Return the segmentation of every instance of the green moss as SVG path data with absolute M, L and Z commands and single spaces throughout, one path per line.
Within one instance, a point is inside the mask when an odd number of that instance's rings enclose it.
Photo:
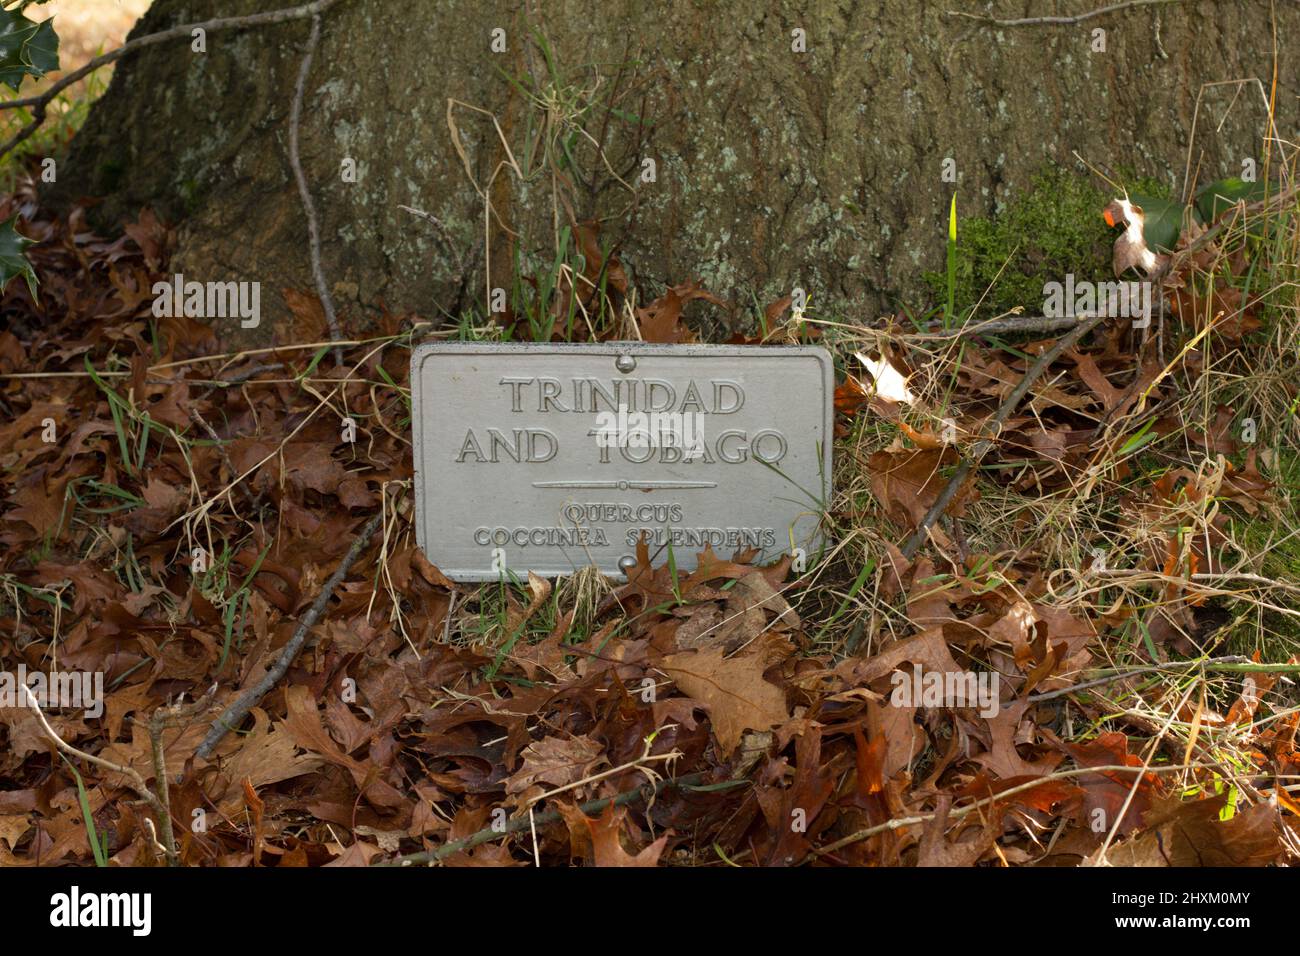
M 960 313 L 967 314 L 980 303 L 975 315 L 982 319 L 1001 314 L 1019 306 L 1029 315 L 1042 309 L 1044 283 L 1063 280 L 1071 272 L 1077 280 L 1109 280 L 1113 233 L 1100 214 L 1110 197 L 1092 185 L 1092 178 L 1055 166 L 1046 168 L 1035 177 L 1029 190 L 1014 198 L 1003 212 L 993 218 L 959 217 L 955 302 Z M 947 297 L 947 279 L 942 272 L 926 272 L 923 277 L 939 301 Z M 1132 188 L 1155 194 L 1168 191 L 1153 182 L 1140 182 Z

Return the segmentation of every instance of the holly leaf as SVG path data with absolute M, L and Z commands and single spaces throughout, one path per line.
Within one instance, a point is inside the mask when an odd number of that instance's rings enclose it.
M 1155 196 L 1132 194 L 1129 198 L 1133 204 L 1141 207 L 1144 214 L 1143 236 L 1148 247 L 1155 251 L 1171 251 L 1176 248 L 1177 240 L 1182 228 L 1183 214 L 1185 207 L 1176 202 Z
M 24 250 L 34 242 L 20 234 L 14 229 L 19 215 L 15 214 L 12 218 L 0 225 L 0 291 L 7 287 L 11 279 L 20 275 L 25 279 L 33 298 L 37 298 L 37 278 L 31 265 L 24 255 Z
M 17 10 L 0 10 L 0 81 L 17 92 L 26 76 L 40 77 L 59 67 L 58 38 L 54 30 L 52 18 L 39 24 L 30 20 Z
M 22 50 L 23 59 L 37 77 L 59 69 L 59 39 L 53 27 L 53 18 L 40 23 L 35 33 Z
M 15 10 L 0 10 L 0 63 L 18 59 L 24 46 L 37 32 L 38 25 Z
M 1208 223 L 1214 222 L 1219 216 L 1242 200 L 1249 203 L 1264 198 L 1267 184 L 1263 181 L 1247 182 L 1236 176 L 1216 181 L 1202 188 L 1197 194 L 1196 207 L 1202 219 Z

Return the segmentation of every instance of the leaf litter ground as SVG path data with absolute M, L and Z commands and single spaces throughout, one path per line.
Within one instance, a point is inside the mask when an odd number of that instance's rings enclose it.
M 1284 441 L 1248 445 L 1238 436 L 1252 394 L 1294 404 L 1295 308 L 1244 295 L 1234 281 L 1179 276 L 1167 329 L 1158 338 L 1109 321 L 1053 364 L 997 432 L 995 448 L 909 560 L 897 544 L 923 524 L 961 455 L 1052 340 L 962 337 L 892 321 L 850 331 L 791 311 L 788 297 L 766 309 L 763 336 L 734 335 L 731 341 L 821 341 L 837 354 L 837 498 L 825 517 L 837 547 L 811 572 L 706 551 L 688 574 L 642 546 L 625 585 L 589 574 L 457 588 L 417 552 L 411 526 L 408 349 L 433 329 L 415 316 L 389 314 L 335 366 L 315 297 L 285 289 L 300 344 L 224 354 L 206 324 L 151 316 L 151 283 L 166 276 L 171 234 L 147 211 L 112 242 L 93 235 L 80 208 L 59 219 L 39 208 L 29 183 L 6 200 L 0 218 L 20 213 L 40 283 L 39 302 L 18 282 L 4 292 L 1 343 L 0 653 L 6 670 L 102 672 L 103 716 L 48 711 L 49 730 L 103 764 L 61 754 L 31 707 L 0 707 L 0 865 L 159 865 L 166 858 L 156 814 L 124 768 L 167 799 L 179 863 L 210 866 L 372 865 L 399 862 L 460 866 L 593 865 L 1260 865 L 1290 861 L 1297 848 L 1294 647 L 1276 622 L 1294 614 L 1295 578 L 1257 573 L 1293 525 L 1294 423 L 1260 417 Z M 359 531 L 376 512 L 383 519 L 285 676 L 205 758 L 199 747 L 221 707 L 265 675 Z M 698 338 L 682 311 L 729 304 L 688 282 L 586 334 L 680 343 Z M 579 226 L 589 265 L 585 293 L 553 282 L 535 315 L 585 316 L 595 294 L 627 296 L 627 276 Z M 925 675 L 990 682 L 998 706 L 926 696 Z M 893 400 L 871 386 L 886 366 L 909 383 Z M 536 330 L 537 322 L 509 314 L 490 334 Z

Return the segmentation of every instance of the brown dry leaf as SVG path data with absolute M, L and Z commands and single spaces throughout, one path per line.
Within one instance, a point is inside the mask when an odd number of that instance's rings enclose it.
M 250 779 L 246 776 L 241 782 L 245 803 L 253 818 L 253 835 L 252 858 L 253 864 L 257 865 L 261 852 L 261 847 L 263 840 L 263 827 L 265 803 L 258 795 Z
M 243 797 L 235 785 L 247 780 L 253 788 L 259 788 L 311 772 L 319 768 L 323 761 L 317 756 L 298 752 L 293 737 L 283 722 L 273 725 L 264 710 L 255 707 L 252 711 L 254 726 L 243 738 L 239 749 L 222 761 L 221 775 L 226 784 L 216 796 L 227 813 L 237 809 Z
M 522 751 L 522 767 L 505 781 L 506 792 L 512 794 L 520 793 L 537 784 L 545 783 L 555 787 L 566 786 L 588 777 L 602 760 L 603 745 L 586 735 L 576 735 L 566 739 L 554 736 L 546 737 L 532 743 Z
M 466 868 L 485 868 L 520 867 L 529 865 L 514 858 L 508 846 L 504 844 L 489 844 L 478 845 L 467 851 L 461 851 L 444 858 L 440 864 L 445 867 Z
M 996 717 L 986 720 L 992 742 L 989 751 L 974 758 L 977 763 L 1003 778 L 1044 775 L 1051 772 L 1062 758 L 1060 754 L 1051 753 L 1032 761 L 1022 758 L 1016 748 L 1021 732 L 1022 723 L 1027 721 L 1025 713 L 1032 706 L 1028 701 L 1019 700 L 1003 703 Z
M 647 846 L 634 856 L 625 851 L 619 838 L 626 810 L 610 805 L 597 820 L 583 816 L 590 834 L 595 867 L 656 867 L 668 839 L 666 834 Z
M 512 604 L 507 613 L 506 626 L 506 635 L 514 635 L 520 632 L 526 623 L 548 599 L 551 593 L 552 586 L 548 580 L 528 571 L 528 579 L 531 596 L 529 604 L 526 608 L 521 608 L 516 605 Z
M 972 866 L 990 849 L 997 835 L 996 830 L 983 821 L 961 822 L 954 830 L 950 837 L 946 835 L 948 816 L 951 809 L 952 797 L 943 793 L 937 800 L 934 817 L 926 824 L 919 844 L 917 867 L 959 867 L 964 868 Z
M 697 564 L 695 569 L 685 578 L 680 587 L 681 594 L 685 598 L 699 595 L 701 587 L 708 582 L 721 578 L 732 579 L 740 579 L 756 571 L 752 566 L 720 557 L 713 552 L 711 543 L 706 545 L 703 551 L 697 553 Z
M 763 678 L 768 663 L 762 654 L 754 652 L 726 660 L 722 648 L 714 647 L 705 650 L 684 652 L 664 657 L 661 666 L 682 692 L 699 703 L 709 712 L 712 728 L 722 754 L 729 757 L 737 748 L 745 730 L 766 731 L 788 721 L 790 716 L 783 691 Z
M 729 308 L 729 303 L 699 286 L 697 282 L 692 281 L 668 289 L 664 294 L 636 312 L 642 339 L 647 342 L 672 344 L 690 341 L 695 337 L 690 329 L 680 324 L 681 310 L 685 303 L 695 299 L 703 299 L 724 308 Z
M 600 222 L 593 219 L 577 223 L 574 229 L 574 236 L 584 259 L 583 277 L 588 281 L 580 286 L 580 293 L 585 301 L 593 295 L 592 290 L 600 287 L 603 273 L 604 284 L 609 289 L 624 295 L 629 287 L 629 281 L 621 262 L 613 251 L 607 259 L 600 249 L 599 240 Z
M 793 295 L 787 295 L 769 304 L 764 311 L 765 321 L 764 328 L 773 329 L 778 328 L 785 313 L 793 303 Z
M 704 602 L 682 610 L 686 618 L 674 629 L 674 638 L 676 646 L 680 651 L 702 647 L 717 642 L 718 631 L 724 619 L 722 611 L 715 602 Z
M 457 587 L 454 582 L 450 581 L 436 566 L 431 563 L 419 548 L 412 548 L 411 553 L 411 563 L 425 581 L 434 586 L 453 590 Z
M 522 666 L 529 680 L 535 680 L 539 668 L 543 669 L 559 682 L 566 682 L 576 679 L 576 674 L 568 659 L 570 647 L 564 643 L 571 630 L 573 613 L 560 613 L 550 634 L 536 643 L 521 647 L 517 644 L 511 654 L 511 659 Z
M 330 762 L 345 767 L 355 775 L 364 771 L 359 762 L 343 752 L 325 730 L 319 710 L 310 689 L 304 685 L 293 685 L 285 691 L 287 715 L 281 726 L 297 746 L 319 755 Z
M 958 455 L 950 446 L 942 449 L 901 450 L 884 450 L 873 453 L 867 461 L 873 494 L 884 506 L 891 520 L 901 527 L 911 530 L 918 526 L 947 483 L 947 479 L 939 472 L 942 466 L 956 461 Z M 949 515 L 960 517 L 972 495 L 970 484 L 958 492 L 947 511 Z
M 331 448 L 323 442 L 298 442 L 286 446 L 283 451 L 286 477 L 297 486 L 314 490 L 324 494 L 334 493 L 347 474 L 342 465 L 332 457 Z
M 1268 805 L 1260 804 L 1236 813 L 1226 821 L 1219 819 L 1228 797 L 1226 793 L 1201 800 L 1182 801 L 1175 797 L 1159 802 L 1144 816 L 1148 828 L 1130 840 L 1110 847 L 1105 860 L 1113 866 L 1177 867 L 1261 867 L 1275 863 L 1283 854 L 1276 811 Z M 1085 865 L 1097 865 L 1100 854 L 1094 854 Z
M 797 629 L 802 625 L 799 617 L 787 600 L 771 583 L 765 575 L 756 571 L 737 580 L 736 585 L 728 592 L 727 605 L 728 613 L 751 612 L 757 610 L 764 619 L 771 614 L 771 627 L 776 630 L 788 630 Z
M 1107 413 L 1111 412 L 1123 398 L 1124 390 L 1113 387 L 1099 368 L 1092 356 L 1072 350 L 1066 354 L 1075 361 L 1078 376 L 1098 398 Z
M 836 673 L 843 677 L 853 686 L 861 686 L 893 672 L 906 662 L 917 664 L 926 672 L 957 672 L 962 670 L 953 659 L 941 628 L 932 628 L 890 645 L 870 659 L 850 658 L 836 668 Z
M 286 690 L 287 717 L 282 725 L 298 746 L 348 770 L 357 785 L 371 802 L 381 806 L 392 807 L 402 805 L 404 799 L 391 785 L 379 778 L 378 769 L 373 763 L 359 761 L 344 753 L 325 730 L 319 710 L 309 688 L 303 685 L 293 685 Z
M 1246 674 L 1242 679 L 1242 691 L 1240 696 L 1231 706 L 1225 722 L 1230 725 L 1246 722 L 1253 717 L 1261 702 L 1264 695 L 1271 691 L 1281 675 L 1264 672 L 1262 673 Z M 1297 663 L 1298 658 L 1293 655 L 1286 663 L 1293 664 Z M 1257 663 L 1261 655 L 1257 650 L 1253 656 Z
M 360 840 L 356 840 L 346 848 L 338 848 L 337 843 L 331 849 L 337 848 L 342 851 L 335 859 L 324 865 L 328 867 L 367 867 L 374 858 L 383 852 L 378 847 Z
M 1129 833 L 1141 825 L 1142 815 L 1151 808 L 1153 799 L 1157 794 L 1158 779 L 1154 774 L 1118 773 L 1110 770 L 1081 776 L 1076 781 L 1084 790 L 1085 825 L 1092 825 L 1094 818 L 1108 831 L 1113 827 L 1136 782 L 1136 789 L 1118 829 L 1121 834 Z M 1064 744 L 1065 748 L 1081 768 L 1104 766 L 1141 767 L 1143 762 L 1137 755 L 1128 753 L 1128 737 L 1121 732 L 1107 732 L 1082 745 Z
M 0 840 L 8 844 L 9 850 L 13 849 L 31 827 L 29 814 L 14 814 L 12 815 L 0 815 Z
M 329 330 L 321 300 L 317 294 L 290 288 L 283 288 L 282 295 L 292 315 L 291 341 L 319 341 L 329 336 Z
M 150 781 L 154 775 L 153 750 L 147 727 L 142 720 L 131 723 L 131 740 L 129 744 L 118 742 L 105 747 L 101 755 L 105 758 L 120 765 L 129 765 Z M 194 754 L 207 729 L 203 721 L 195 721 L 182 728 L 165 728 L 162 735 L 164 757 L 167 768 L 182 768 Z M 124 776 L 110 773 L 106 778 L 113 786 L 129 787 L 129 783 Z

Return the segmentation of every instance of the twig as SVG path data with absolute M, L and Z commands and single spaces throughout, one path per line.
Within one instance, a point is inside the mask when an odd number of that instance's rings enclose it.
M 171 815 L 169 788 L 162 735 L 166 727 L 182 724 L 190 718 L 206 710 L 213 702 L 211 697 L 206 695 L 188 705 L 177 704 L 173 707 L 159 707 L 151 715 L 148 726 L 158 799 L 160 804 L 159 821 L 161 832 L 161 841 L 169 866 L 179 866 L 179 859 Z
M 178 864 L 175 839 L 171 817 L 169 790 L 162 733 L 166 722 L 163 708 L 158 708 L 151 716 L 148 727 L 156 782 L 160 806 L 159 821 L 161 832 L 161 842 L 166 852 L 168 864 L 174 866 Z
M 1050 774 L 1005 790 L 951 811 L 948 818 L 952 820 L 959 819 L 976 810 L 995 803 L 1008 797 L 1058 780 L 1096 773 L 1113 773 L 1126 772 L 1139 774 L 1181 771 L 1192 769 L 1207 769 L 1219 767 L 1215 762 L 1194 764 L 1139 767 L 1124 765 L 1106 765 L 1073 769 Z M 927 822 L 935 818 L 937 813 L 927 813 L 906 817 L 894 818 L 879 824 L 859 830 L 825 846 L 813 848 L 800 862 L 805 862 L 812 856 L 826 856 L 844 847 L 868 838 L 879 833 Z
M 1044 316 L 1019 316 L 987 320 L 983 322 L 966 324 L 959 328 L 943 332 L 906 334 L 901 337 L 906 339 L 943 340 L 1006 332 L 1027 332 L 1052 331 L 1071 328 L 1090 317 L 1090 315 Z M 932 323 L 936 328 L 942 323 Z
M 917 528 L 900 549 L 903 556 L 910 560 L 925 541 L 929 529 L 951 503 L 971 472 L 994 445 L 996 438 L 985 438 L 976 444 L 968 457 L 964 458 Z M 1071 347 L 1103 320 L 1104 316 L 1093 316 L 1084 320 L 1042 354 L 1000 406 L 991 420 L 995 432 L 999 431 L 1031 386 L 1056 358 Z
M 205 400 L 218 388 L 226 388 L 247 382 L 262 372 L 280 370 L 284 368 L 283 363 L 256 364 L 233 375 L 227 379 L 215 380 L 199 397 L 199 401 Z
M 215 19 L 181 25 L 130 40 L 119 47 L 94 58 L 80 68 L 66 75 L 41 94 L 0 102 L 0 109 L 32 108 L 33 119 L 0 148 L 1 158 L 30 136 L 45 120 L 47 107 L 62 91 L 96 70 L 142 48 L 177 39 L 190 37 L 194 30 L 202 29 L 207 32 L 231 29 L 240 29 L 277 24 L 319 15 L 341 0 L 314 0 L 301 6 L 237 17 Z
M 1183 0 L 1125 0 L 1125 1 L 1074 16 L 1048 16 L 1012 19 L 1000 19 L 989 16 L 959 11 L 947 11 L 948 17 L 961 17 L 999 26 L 1043 25 L 1047 24 L 1066 25 L 1076 24 L 1109 13 L 1131 8 L 1180 2 Z
M 205 430 L 209 437 L 232 476 L 237 475 L 238 471 L 231 460 L 222 440 L 213 428 L 192 404 L 188 409 L 191 420 Z
M 509 822 L 501 829 L 486 827 L 465 838 L 445 844 L 433 850 L 414 853 L 376 864 L 375 867 L 392 867 L 437 862 L 457 852 L 529 829 L 533 825 L 546 826 L 562 819 L 559 810 L 549 810 L 542 813 L 518 818 Z M 663 778 L 653 785 L 646 785 L 609 797 L 593 800 L 580 804 L 578 809 L 588 816 L 602 812 L 610 806 L 624 806 L 639 799 L 653 797 L 667 789 L 688 788 L 706 779 L 706 773 L 694 773 L 674 779 Z M 747 780 L 728 781 L 739 785 Z
M 169 866 L 175 866 L 179 863 L 166 795 L 168 786 L 165 775 L 158 777 L 156 781 L 159 792 L 165 795 L 161 797 L 150 788 L 142 775 L 130 765 L 121 765 L 81 750 L 64 741 L 49 723 L 34 695 L 25 684 L 19 682 L 20 695 L 25 697 L 45 733 L 59 750 L 126 778 L 132 787 L 156 815 L 162 830 L 166 860 Z M 157 776 L 158 759 L 155 753 L 155 772 Z
M 380 510 L 369 520 L 355 539 L 339 566 L 324 584 L 310 607 L 300 620 L 292 637 L 275 663 L 257 683 L 240 694 L 215 720 L 196 752 L 197 757 L 207 759 L 225 734 L 239 725 L 249 712 L 275 685 L 286 673 L 306 642 L 310 630 L 323 614 L 335 588 L 340 584 L 363 551 L 378 528 L 384 514 Z
M 1215 658 L 1172 662 L 1129 669 L 1117 669 L 1098 678 L 1055 690 L 1029 695 L 1028 701 L 1040 702 L 1132 677 L 1150 673 L 1184 669 L 1190 670 L 1198 668 L 1219 672 L 1276 673 L 1300 673 L 1300 664 L 1277 664 L 1259 663 L 1240 655 L 1231 655 Z
M 337 342 L 342 338 L 330 292 L 327 285 L 321 262 L 319 226 L 315 208 L 301 162 L 299 147 L 299 129 L 306 82 L 320 37 L 321 19 L 317 14 L 312 20 L 311 32 L 303 56 L 296 82 L 290 117 L 289 144 L 289 158 L 307 218 L 311 269 L 331 340 Z M 335 345 L 333 351 L 336 365 L 342 367 L 343 363 L 341 346 Z

